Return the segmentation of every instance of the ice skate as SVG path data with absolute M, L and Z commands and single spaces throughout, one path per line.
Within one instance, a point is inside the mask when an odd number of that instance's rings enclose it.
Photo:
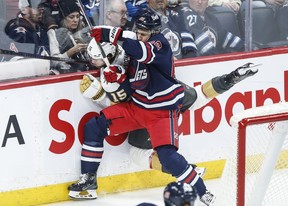
M 206 190 L 206 193 L 200 197 L 200 201 L 206 205 L 207 206 L 212 206 L 214 202 L 216 197 L 215 198 L 215 194 L 214 196 L 210 191 Z
M 96 188 L 97 190 L 96 176 L 95 174 L 87 173 L 80 175 L 80 179 L 76 182 L 72 184 L 68 187 L 69 193 L 69 197 L 73 199 L 96 199 L 97 197 Z
M 239 67 L 235 70 L 229 74 L 227 74 L 225 78 L 226 84 L 230 85 L 234 85 L 239 82 L 247 78 L 247 77 L 255 75 L 258 71 L 259 64 L 257 65 L 256 65 L 252 63 L 248 63 L 244 65 L 240 67 Z

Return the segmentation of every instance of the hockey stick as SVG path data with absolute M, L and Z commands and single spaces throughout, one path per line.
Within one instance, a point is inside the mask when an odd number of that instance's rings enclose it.
M 18 56 L 30 58 L 40 59 L 45 60 L 60 61 L 68 63 L 88 64 L 90 64 L 90 62 L 89 61 L 79 60 L 67 58 L 63 58 L 47 56 L 43 56 L 36 54 L 29 53 L 23 52 L 15 52 L 10 50 L 0 49 L 0 54 L 7 55 Z
M 84 6 L 83 5 L 81 1 L 79 0 L 77 0 L 78 3 L 81 11 L 89 28 L 90 28 L 91 31 L 93 27 L 90 21 L 85 12 Z M 103 60 L 108 68 L 110 65 L 110 63 L 100 43 L 96 41 L 98 47 L 100 51 L 103 58 Z

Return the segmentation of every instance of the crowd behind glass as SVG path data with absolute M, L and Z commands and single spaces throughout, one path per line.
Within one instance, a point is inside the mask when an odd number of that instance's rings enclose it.
M 160 15 L 162 22 L 162 32 L 169 42 L 176 59 L 193 58 L 204 56 L 236 52 L 243 52 L 288 45 L 288 0 L 256 0 L 252 1 L 230 0 L 165 0 L 161 1 L 151 0 L 79 0 L 34 0 L 3 0 L 0 6 L 0 64 L 8 61 L 12 61 L 17 52 L 27 53 L 24 58 L 32 58 L 27 54 L 34 54 L 33 58 L 39 58 L 44 56 L 53 57 L 50 64 L 51 68 L 49 74 L 51 75 L 91 70 L 95 69 L 89 63 L 89 58 L 85 52 L 90 39 L 89 32 L 91 27 L 99 25 L 105 25 L 121 27 L 125 30 L 133 30 L 133 22 L 139 13 L 145 9 L 152 9 Z M 55 61 L 58 57 L 59 61 Z

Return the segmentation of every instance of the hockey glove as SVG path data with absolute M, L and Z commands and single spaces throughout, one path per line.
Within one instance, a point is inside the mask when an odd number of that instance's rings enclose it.
M 246 63 L 246 64 L 240 67 L 239 67 L 234 71 L 228 74 L 224 77 L 224 81 L 227 85 L 228 86 L 232 86 L 250 76 L 251 76 L 255 75 L 258 71 L 258 70 L 257 66 L 261 66 L 259 65 L 255 65 L 252 63 Z
M 94 39 L 98 42 L 110 42 L 114 45 L 116 45 L 118 40 L 121 40 L 122 36 L 122 32 L 123 32 L 121 28 L 117 27 L 105 26 L 97 26 L 92 29 L 91 32 L 90 36 L 96 38 Z
M 85 74 L 82 79 L 80 85 L 80 91 L 83 95 L 84 97 L 92 99 L 94 101 L 99 101 L 103 100 L 106 95 L 105 91 L 104 91 L 100 82 L 97 78 L 94 77 L 90 74 Z
M 121 66 L 110 65 L 110 66 L 105 68 L 103 74 L 107 82 L 113 83 L 115 82 L 120 83 L 124 82 L 126 78 L 125 69 Z

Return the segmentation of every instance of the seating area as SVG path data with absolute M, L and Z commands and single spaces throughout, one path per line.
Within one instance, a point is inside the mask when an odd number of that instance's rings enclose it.
M 221 24 L 225 30 L 229 31 L 235 35 L 240 36 L 240 33 L 238 21 L 237 17 L 234 12 L 230 9 L 226 7 L 218 6 L 214 6 L 210 8 L 210 12 L 212 12 Z
M 280 38 L 277 20 L 271 7 L 257 7 L 253 8 L 252 15 L 253 19 L 252 24 L 252 35 L 253 43 L 259 48 L 266 48 L 284 46 L 288 45 L 288 41 L 284 40 Z M 213 11 L 216 17 L 225 29 L 236 35 L 237 35 L 243 39 L 245 39 L 245 10 L 241 8 L 237 15 L 230 9 L 223 7 L 219 6 L 215 6 L 211 11 Z

